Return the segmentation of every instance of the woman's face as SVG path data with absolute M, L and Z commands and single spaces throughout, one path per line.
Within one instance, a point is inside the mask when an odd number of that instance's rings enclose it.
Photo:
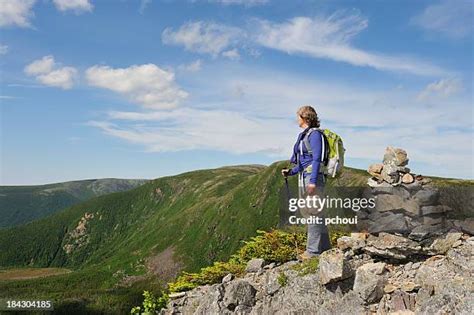
M 300 128 L 304 128 L 306 127 L 306 123 L 304 119 L 299 115 L 297 115 L 297 121 Z

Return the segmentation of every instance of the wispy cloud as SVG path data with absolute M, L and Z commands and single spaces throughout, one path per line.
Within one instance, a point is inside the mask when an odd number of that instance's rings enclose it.
M 433 97 L 447 97 L 455 94 L 459 92 L 463 89 L 462 81 L 457 78 L 448 78 L 446 79 L 442 79 L 431 83 L 426 86 L 418 95 L 417 99 L 421 101 L 429 99 Z
M 298 54 L 305 55 L 315 58 L 321 58 L 346 63 L 356 66 L 372 67 L 379 70 L 410 73 L 418 75 L 438 75 L 446 73 L 443 69 L 419 60 L 366 51 L 354 47 L 351 43 L 352 39 L 368 26 L 368 20 L 357 13 L 349 14 L 343 11 L 339 11 L 329 16 L 305 17 L 296 17 L 281 23 L 277 23 L 265 20 L 256 20 L 255 41 L 262 46 L 290 54 Z
M 91 0 L 53 0 L 53 2 L 57 9 L 64 12 L 65 11 L 72 11 L 78 14 L 86 12 L 92 12 L 92 11 L 94 7 L 90 1 Z
M 368 67 L 383 71 L 402 72 L 425 76 L 445 76 L 449 74 L 447 70 L 419 59 L 362 50 L 353 46 L 352 41 L 357 35 L 368 27 L 368 20 L 359 14 L 346 11 L 338 11 L 330 16 L 302 17 L 297 17 L 281 22 L 275 22 L 262 19 L 254 19 L 246 26 L 241 28 L 205 21 L 188 22 L 176 30 L 167 27 L 162 34 L 162 40 L 165 44 L 183 46 L 186 50 L 203 54 L 208 54 L 215 58 L 221 56 L 236 59 L 240 58 L 240 51 L 246 51 L 250 54 L 259 46 L 289 54 L 293 54 L 345 63 L 361 67 Z
M 188 94 L 177 86 L 175 82 L 175 76 L 173 72 L 164 70 L 153 64 L 146 64 L 142 65 L 134 65 L 127 68 L 112 68 L 108 66 L 95 66 L 91 67 L 86 70 L 86 76 L 87 80 L 90 85 L 114 91 L 127 97 L 133 102 L 150 109 L 168 109 L 176 107 L 180 102 L 186 98 Z
M 466 0 L 452 1 L 446 0 L 442 0 L 437 3 L 431 4 L 427 7 L 418 15 L 412 18 L 411 22 L 434 35 L 442 35 L 454 39 L 460 39 L 472 34 L 474 15 L 474 6 L 472 1 Z
M 189 22 L 183 25 L 176 31 L 171 28 L 166 28 L 162 34 L 162 40 L 164 44 L 184 46 L 186 50 L 203 54 L 209 54 L 214 57 L 216 57 L 230 47 L 237 45 L 243 33 L 242 29 L 212 22 L 196 21 L 198 22 Z
M 323 127 L 333 129 L 344 138 L 348 158 L 372 160 L 377 157 L 381 157 L 386 146 L 392 145 L 404 148 L 408 151 L 412 160 L 425 165 L 425 169 L 412 171 L 419 172 L 443 166 L 444 175 L 463 177 L 473 177 L 472 171 L 462 161 L 470 160 L 472 153 L 469 146 L 457 147 L 455 153 L 440 154 L 438 146 L 460 141 L 469 143 L 472 132 L 471 109 L 468 99 L 435 98 L 428 109 L 416 101 L 417 92 L 397 89 L 389 90 L 354 87 L 288 73 L 283 73 L 265 69 L 240 68 L 223 70 L 204 69 L 205 73 L 188 83 L 195 88 L 188 90 L 191 94 L 188 104 L 193 107 L 186 106 L 169 111 L 108 111 L 104 119 L 89 123 L 109 135 L 144 147 L 149 152 L 160 152 L 199 149 L 209 149 L 239 154 L 260 152 L 276 158 L 287 158 L 298 129 L 296 125 L 296 109 L 303 104 L 313 104 L 320 115 Z
M 199 59 L 187 64 L 183 64 L 179 66 L 178 65 L 178 70 L 182 71 L 191 72 L 197 72 L 201 70 L 202 66 L 202 61 Z
M 34 16 L 33 10 L 32 9 L 36 1 L 37 0 L 20 0 L 22 1 L 14 0 L 2 0 L 0 3 L 0 27 L 16 26 L 21 27 L 31 27 L 30 19 Z
M 56 63 L 53 56 L 49 55 L 44 57 L 41 59 L 35 60 L 24 68 L 25 73 L 30 76 L 34 76 L 37 80 L 43 84 L 48 86 L 59 87 L 64 89 L 68 89 L 72 88 L 75 78 L 77 74 L 77 70 L 73 67 L 62 67 Z

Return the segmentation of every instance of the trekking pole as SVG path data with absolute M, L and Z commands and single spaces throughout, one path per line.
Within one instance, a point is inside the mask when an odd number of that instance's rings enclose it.
M 287 196 L 288 201 L 291 197 L 289 185 L 288 179 L 285 175 L 285 183 L 287 195 Z

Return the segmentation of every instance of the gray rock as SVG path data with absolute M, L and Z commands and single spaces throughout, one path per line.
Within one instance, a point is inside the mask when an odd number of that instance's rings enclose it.
M 441 214 L 446 212 L 446 210 L 450 207 L 447 207 L 443 205 L 436 205 L 434 206 L 422 206 L 421 209 L 421 215 L 437 214 Z
M 230 273 L 228 274 L 224 277 L 223 276 L 222 283 L 226 283 L 232 281 L 234 279 L 234 275 Z
M 370 255 L 381 257 L 389 258 L 397 260 L 405 260 L 409 257 L 414 255 L 425 254 L 422 248 L 418 243 L 414 241 L 404 237 L 386 233 L 380 233 L 378 237 L 376 236 L 370 236 L 367 240 L 367 244 L 364 251 Z
M 332 282 L 336 282 L 350 277 L 353 275 L 353 271 L 350 267 L 344 254 L 340 249 L 336 248 L 329 250 L 322 253 L 319 258 L 319 272 L 320 280 L 322 284 L 328 284 Z
M 183 297 L 186 295 L 186 292 L 176 292 L 178 293 L 173 293 L 169 294 L 169 298 L 171 299 L 175 299 Z
M 474 218 L 467 218 L 463 220 L 455 220 L 454 222 L 455 226 L 462 230 L 465 233 L 472 235 L 474 235 Z
M 241 305 L 246 306 L 254 306 L 255 302 L 256 289 L 248 282 L 244 280 L 237 280 L 231 282 L 226 285 L 225 289 L 225 293 L 223 299 L 223 304 L 226 308 L 230 310 L 234 310 L 237 306 Z
M 337 247 L 342 250 L 352 249 L 352 250 L 356 251 L 362 248 L 365 244 L 365 240 L 363 239 L 352 237 L 347 236 L 343 236 L 337 239 Z
M 443 224 L 439 224 L 437 225 L 420 225 L 414 228 L 409 235 L 408 238 L 416 241 L 420 241 L 436 235 L 440 235 L 445 232 L 446 232 L 446 228 Z
M 418 202 L 421 206 L 426 206 L 433 205 L 437 204 L 437 203 L 439 199 L 439 191 L 435 189 L 431 188 L 424 188 L 420 190 L 414 195 L 414 197 Z
M 460 239 L 462 235 L 462 233 L 448 233 L 446 236 L 441 238 L 435 239 L 433 243 L 431 244 L 430 249 L 432 251 L 436 254 L 444 254 L 448 252 L 452 247 L 454 243 Z
M 382 181 L 380 182 L 373 178 L 369 178 L 367 182 L 368 186 L 375 188 L 389 188 L 393 187 L 393 186 L 386 182 Z
M 385 285 L 386 279 L 384 275 L 385 269 L 385 263 L 371 263 L 365 264 L 359 267 L 356 272 L 354 283 L 354 291 L 358 293 L 361 297 L 364 300 L 368 303 L 372 303 L 377 302 L 382 298 L 383 294 L 383 289 Z
M 257 258 L 255 259 L 251 259 L 247 264 L 246 268 L 246 272 L 251 273 L 253 273 L 261 271 L 264 266 L 265 262 L 264 259 Z
M 441 214 L 429 214 L 422 217 L 422 221 L 424 225 L 435 225 L 442 224 L 445 220 L 445 216 Z
M 396 195 L 388 194 L 380 194 L 382 195 L 377 195 L 375 199 L 375 209 L 380 212 L 401 210 L 403 209 L 404 199 L 401 197 Z
M 404 234 L 409 232 L 410 230 L 404 215 L 400 213 L 394 213 L 388 212 L 383 215 L 375 219 L 373 223 L 370 224 L 369 229 L 369 233 L 379 233 L 383 232 L 400 233 Z

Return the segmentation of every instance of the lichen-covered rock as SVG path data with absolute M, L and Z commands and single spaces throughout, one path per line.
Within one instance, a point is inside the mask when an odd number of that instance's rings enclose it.
M 372 303 L 377 302 L 382 298 L 383 294 L 383 290 L 385 285 L 386 279 L 384 275 L 385 271 L 385 263 L 378 262 L 380 263 L 368 263 L 361 266 L 356 270 L 354 285 L 354 291 L 360 294 L 361 298 L 368 303 Z
M 223 304 L 227 309 L 231 310 L 235 310 L 237 306 L 241 306 L 252 307 L 255 303 L 255 297 L 256 291 L 254 287 L 248 282 L 244 280 L 237 280 L 229 283 L 225 288 L 225 293 L 223 299 Z
M 261 271 L 264 266 L 265 262 L 264 259 L 251 259 L 247 264 L 246 268 L 246 272 L 257 272 Z
M 385 233 L 380 233 L 379 236 L 370 236 L 367 240 L 367 244 L 364 251 L 371 255 L 387 258 L 399 260 L 405 260 L 409 257 L 415 255 L 424 253 L 423 248 L 416 242 L 407 238 L 401 236 Z
M 353 275 L 353 271 L 350 267 L 348 263 L 347 258 L 341 250 L 337 248 L 335 248 L 325 252 L 320 255 L 319 260 L 319 270 L 320 280 L 322 284 L 326 284 L 342 280 L 348 278 Z

